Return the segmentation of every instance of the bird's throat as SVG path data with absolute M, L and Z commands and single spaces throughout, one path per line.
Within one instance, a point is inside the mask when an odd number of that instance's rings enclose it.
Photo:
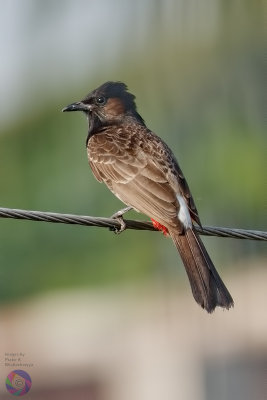
M 90 138 L 94 135 L 101 132 L 105 127 L 105 125 L 96 114 L 92 113 L 91 114 L 87 114 L 88 126 L 88 133 L 86 141 L 86 145 L 87 145 Z

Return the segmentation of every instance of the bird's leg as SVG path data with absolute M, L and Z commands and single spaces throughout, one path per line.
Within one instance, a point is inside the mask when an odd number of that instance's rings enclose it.
M 113 228 L 109 228 L 116 234 L 118 234 L 122 232 L 126 229 L 126 224 L 123 218 L 123 215 L 127 212 L 131 210 L 132 208 L 133 207 L 129 206 L 118 211 L 111 216 L 112 219 L 116 219 L 121 225 L 120 228 L 115 227 Z

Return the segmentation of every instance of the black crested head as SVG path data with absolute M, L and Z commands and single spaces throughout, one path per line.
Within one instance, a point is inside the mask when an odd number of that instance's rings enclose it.
M 135 121 L 143 125 L 145 125 L 144 121 L 137 111 L 137 108 L 135 102 L 135 96 L 129 92 L 125 83 L 108 81 L 89 93 L 83 100 L 71 104 L 63 109 L 63 111 L 83 111 L 87 116 L 89 125 L 88 138 L 108 126 L 113 125 L 119 125 L 124 122 L 126 118 L 130 117 L 135 119 Z
M 126 84 L 122 82 L 118 81 L 114 82 L 112 81 L 108 81 L 100 86 L 96 89 L 89 93 L 82 101 L 82 103 L 87 104 L 91 104 L 93 103 L 98 105 L 108 113 L 109 110 L 115 113 L 111 112 L 111 117 L 118 117 L 130 115 L 134 116 L 140 123 L 144 124 L 144 121 L 140 115 L 138 114 L 134 95 L 128 92 L 128 88 Z M 121 107 L 118 106 L 120 103 Z
M 90 100 L 93 97 L 102 96 L 106 98 L 107 99 L 114 98 L 118 98 L 123 101 L 124 104 L 127 111 L 130 110 L 136 111 L 135 96 L 132 94 L 128 92 L 128 88 L 126 84 L 120 81 L 116 82 L 108 81 L 100 86 L 96 89 L 87 95 L 83 102 L 86 102 L 86 100 Z

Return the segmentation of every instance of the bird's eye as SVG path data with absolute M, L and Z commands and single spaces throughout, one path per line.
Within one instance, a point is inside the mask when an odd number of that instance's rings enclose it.
M 95 98 L 95 101 L 97 105 L 99 105 L 103 106 L 106 102 L 106 98 L 103 96 L 99 96 Z

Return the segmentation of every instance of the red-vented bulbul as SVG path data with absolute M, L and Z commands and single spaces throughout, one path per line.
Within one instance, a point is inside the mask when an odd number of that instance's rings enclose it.
M 135 96 L 129 93 L 125 84 L 120 82 L 106 82 L 98 88 L 90 93 L 81 101 L 68 105 L 62 111 L 83 111 L 87 116 L 89 128 L 86 144 L 90 166 L 97 180 L 105 183 L 112 192 L 125 204 L 150 217 L 156 226 L 163 230 L 168 231 L 182 258 L 190 283 L 193 295 L 197 303 L 210 313 L 218 306 L 228 309 L 233 306 L 233 301 L 231 296 L 218 273 L 193 225 L 193 221 L 200 225 L 200 221 L 196 207 L 187 183 L 173 153 L 163 140 L 147 128 L 144 121 L 137 111 L 135 100 Z

